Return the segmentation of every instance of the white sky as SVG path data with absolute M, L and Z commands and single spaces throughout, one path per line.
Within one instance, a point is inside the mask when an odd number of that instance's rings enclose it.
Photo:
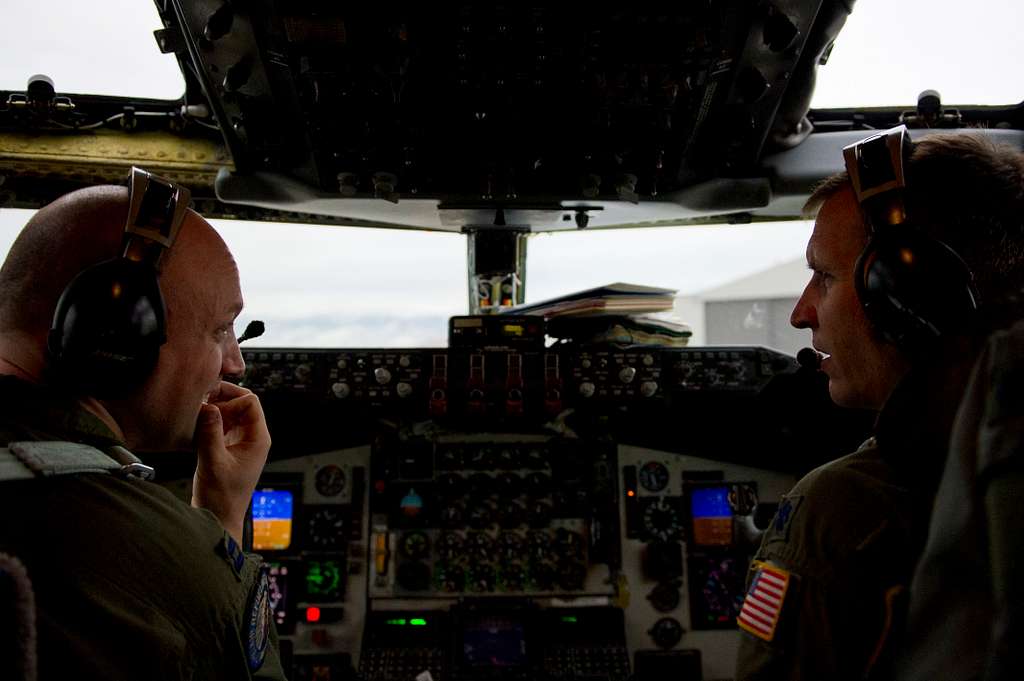
M 241 319 L 264 318 L 269 328 L 259 345 L 349 347 L 445 345 L 447 316 L 466 312 L 466 238 L 451 234 L 217 221 L 217 225 L 239 261 L 247 307 Z M 814 107 L 914 104 L 921 89 L 939 89 L 946 104 L 1004 104 L 1022 100 L 1019 73 L 1024 62 L 1024 43 L 1018 35 L 1024 20 L 1022 0 L 978 0 L 969 4 L 947 0 L 859 0 L 826 66 L 820 70 Z M 802 256 L 811 225 L 796 223 L 558 233 L 531 237 L 528 249 L 527 300 L 536 300 L 616 281 L 671 287 L 687 295 Z M 151 31 L 160 25 L 151 1 L 0 0 L 0 89 L 23 89 L 30 74 L 45 73 L 54 79 L 58 92 L 87 92 L 176 99 L 184 88 L 174 59 L 157 51 Z M 0 208 L 0 256 L 5 252 L 30 213 Z M 88 45 L 78 41 L 84 35 L 102 38 Z

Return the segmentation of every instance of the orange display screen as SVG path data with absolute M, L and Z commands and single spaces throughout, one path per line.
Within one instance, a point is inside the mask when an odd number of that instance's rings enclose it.
M 255 491 L 253 498 L 253 549 L 258 550 L 282 550 L 290 547 L 292 539 L 293 509 L 293 496 L 290 491 L 266 489 Z

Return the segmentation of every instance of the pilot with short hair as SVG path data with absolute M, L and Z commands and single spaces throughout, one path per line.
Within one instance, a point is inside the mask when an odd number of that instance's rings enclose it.
M 37 662 L 39 679 L 284 679 L 269 603 L 267 576 L 259 558 L 241 549 L 244 516 L 272 443 L 258 398 L 249 391 L 222 379 L 245 371 L 232 324 L 243 306 L 237 268 L 228 248 L 208 222 L 188 208 L 187 190 L 133 168 L 130 197 L 123 187 L 103 186 L 74 191 L 39 210 L 20 233 L 0 271 L 0 519 L 0 552 L 6 564 L 22 566 L 22 600 L 34 595 L 34 605 L 18 613 L 26 631 L 34 618 L 39 651 L 22 650 L 22 675 Z M 194 450 L 198 459 L 189 506 L 155 483 L 133 452 Z
M 893 129 L 845 149 L 848 171 L 826 180 L 806 204 L 818 214 L 805 254 L 812 276 L 791 314 L 794 327 L 811 329 L 814 347 L 825 356 L 820 369 L 828 376 L 830 397 L 840 406 L 878 411 L 873 434 L 856 452 L 826 464 L 806 475 L 783 499 L 749 570 L 747 592 L 737 621 L 742 630 L 736 679 L 856 679 L 888 677 L 900 643 L 911 576 L 925 544 L 933 501 L 944 464 L 955 413 L 981 345 L 992 329 L 1005 324 L 992 304 L 1024 285 L 1024 157 L 969 133 L 927 135 L 910 144 L 903 129 Z M 902 165 L 904 186 L 897 180 Z

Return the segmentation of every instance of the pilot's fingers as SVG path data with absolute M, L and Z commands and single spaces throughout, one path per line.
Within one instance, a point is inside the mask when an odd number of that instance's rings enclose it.
M 224 450 L 224 427 L 220 409 L 211 404 L 202 404 L 197 422 L 194 437 L 194 443 L 201 460 L 206 452 Z
M 226 381 L 221 381 L 219 387 L 218 391 L 210 394 L 208 401 L 212 403 L 221 402 L 225 402 L 244 395 L 252 394 L 252 392 L 246 388 L 237 385 Z
M 262 407 L 257 396 L 249 393 L 224 402 L 213 402 L 209 405 L 219 410 L 223 425 L 223 430 L 229 447 L 242 442 L 265 442 L 269 448 L 270 437 Z

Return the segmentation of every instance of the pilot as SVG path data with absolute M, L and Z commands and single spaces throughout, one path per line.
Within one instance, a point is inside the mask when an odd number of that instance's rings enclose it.
M 888 677 L 901 639 L 911 574 L 921 553 L 957 407 L 984 338 L 1005 321 L 984 313 L 986 303 L 1004 298 L 1024 284 L 1024 156 L 971 134 L 932 134 L 912 143 L 901 127 L 844 149 L 848 170 L 825 181 L 812 195 L 806 208 L 818 214 L 805 254 L 812 276 L 791 314 L 792 325 L 810 330 L 833 401 L 840 406 L 878 411 L 873 434 L 856 452 L 812 470 L 784 497 L 752 563 L 738 622 L 742 630 L 736 679 L 859 679 Z
M 284 679 L 268 603 L 267 578 L 258 558 L 241 550 L 244 517 L 271 443 L 262 407 L 254 394 L 222 379 L 245 370 L 232 324 L 243 306 L 236 264 L 222 239 L 202 217 L 188 209 L 187 190 L 133 168 L 130 192 L 115 186 L 92 187 L 66 195 L 38 211 L 19 234 L 0 270 L 0 514 L 0 553 L 23 564 L 35 598 L 34 612 L 20 612 L 23 630 L 34 617 L 39 652 L 21 650 L 25 675 L 37 659 L 39 679 Z M 153 482 L 134 452 L 188 450 L 198 455 L 190 506 Z

